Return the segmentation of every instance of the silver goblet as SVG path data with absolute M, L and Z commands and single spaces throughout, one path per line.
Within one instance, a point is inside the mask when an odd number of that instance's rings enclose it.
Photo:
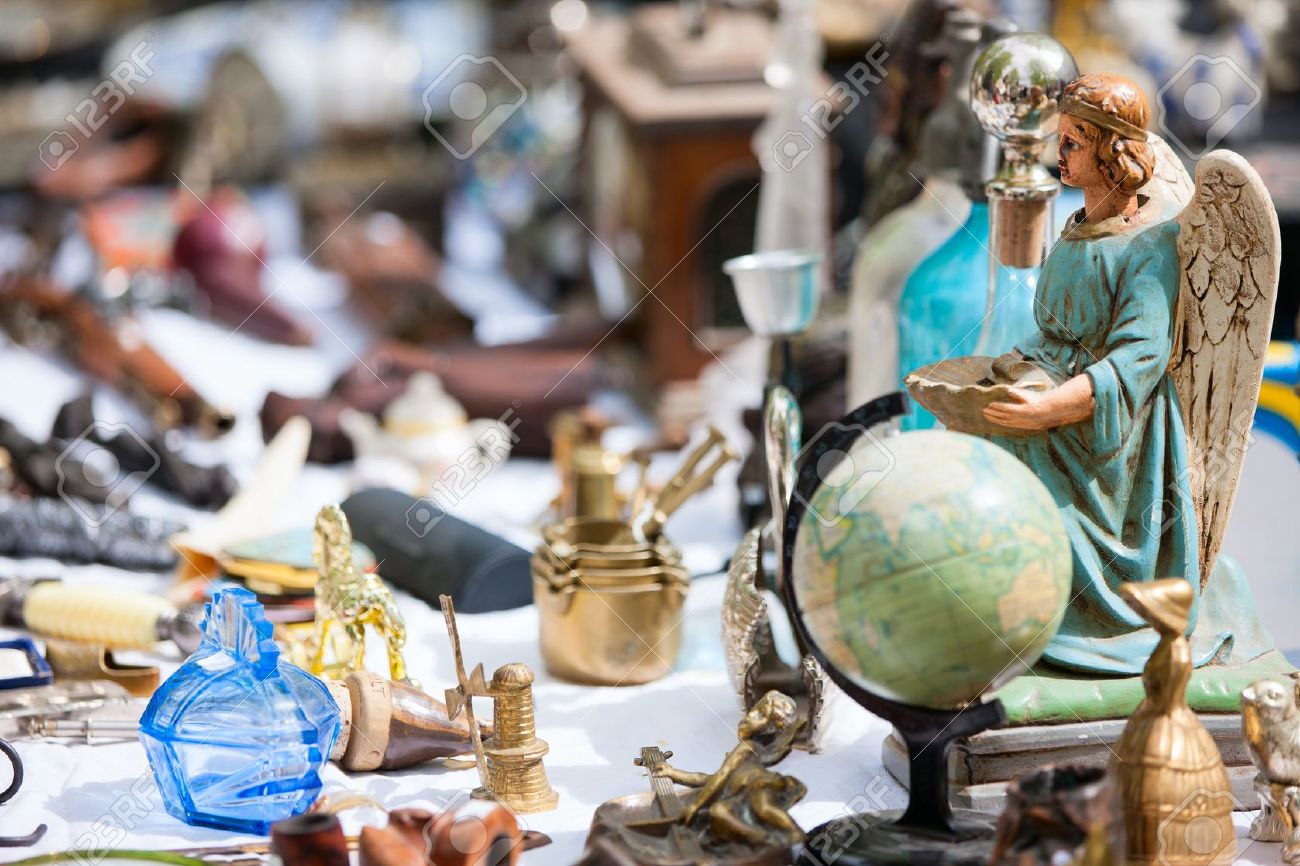
M 798 394 L 798 382 L 793 363 L 790 338 L 803 332 L 809 327 L 817 312 L 821 286 L 821 255 L 815 252 L 800 250 L 781 250 L 751 254 L 730 259 L 723 263 L 723 271 L 731 277 L 743 316 L 750 330 L 757 335 L 778 339 L 781 349 L 783 367 L 779 379 L 792 393 Z

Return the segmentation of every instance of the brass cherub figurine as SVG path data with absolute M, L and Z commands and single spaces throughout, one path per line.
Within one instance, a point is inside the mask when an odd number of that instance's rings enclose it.
M 404 620 L 389 589 L 376 573 L 359 573 L 352 559 L 352 535 L 346 515 L 338 504 L 330 504 L 322 508 L 317 517 L 314 532 L 314 558 L 319 574 L 315 590 L 315 623 L 308 670 L 314 675 L 337 679 L 364 668 L 366 627 L 379 629 L 387 643 L 390 680 L 409 682 L 402 652 L 406 639 Z M 325 655 L 332 629 L 339 624 L 345 631 L 349 656 L 326 669 Z
M 787 810 L 805 796 L 806 788 L 799 780 L 768 769 L 788 755 L 804 722 L 798 715 L 794 699 L 771 690 L 752 707 L 738 725 L 737 732 L 740 741 L 725 758 L 720 768 L 712 774 L 687 772 L 663 763 L 653 770 L 653 775 L 699 790 L 695 797 L 684 807 L 679 822 L 688 826 L 701 824 L 695 819 L 704 814 L 703 829 L 715 839 L 749 845 L 792 844 L 803 839 L 803 832 L 790 816 Z
M 1250 829 L 1250 837 L 1256 841 L 1283 842 L 1282 857 L 1287 864 L 1300 864 L 1300 709 L 1295 682 L 1261 678 L 1242 692 L 1242 733 L 1253 763 L 1259 772 L 1254 781 L 1261 808 Z

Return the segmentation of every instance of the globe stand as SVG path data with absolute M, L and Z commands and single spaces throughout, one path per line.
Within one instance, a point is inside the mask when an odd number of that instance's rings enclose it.
M 936 866 L 970 866 L 989 862 L 995 825 L 990 817 L 971 810 L 952 810 L 949 800 L 948 759 L 951 747 L 956 740 L 1006 723 L 1006 712 L 1000 701 L 992 700 L 953 710 L 933 709 L 899 703 L 882 697 L 858 685 L 834 667 L 814 641 L 799 612 L 793 579 L 786 579 L 781 590 L 798 638 L 839 688 L 865 709 L 893 724 L 907 749 L 910 772 L 909 802 L 906 810 L 848 815 L 823 824 L 810 831 L 797 863 L 801 866 L 883 866 L 895 864 L 932 864 Z M 791 575 L 797 535 L 808 504 L 829 469 L 846 456 L 854 442 L 870 428 L 907 412 L 907 398 L 900 391 L 866 403 L 823 431 L 801 457 L 801 466 L 787 510 L 782 555 L 785 575 Z

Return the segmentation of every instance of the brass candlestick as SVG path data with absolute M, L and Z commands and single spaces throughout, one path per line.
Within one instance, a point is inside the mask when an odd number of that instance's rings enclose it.
M 558 795 L 549 784 L 542 761 L 550 746 L 536 735 L 532 686 L 535 676 L 525 664 L 515 662 L 504 665 L 495 672 L 490 686 L 484 682 L 482 664 L 477 665 L 472 674 L 466 676 L 452 598 L 443 594 L 440 599 L 452 646 L 457 673 L 458 687 L 446 691 L 448 714 L 454 721 L 464 709 L 478 763 L 481 787 L 472 792 L 472 796 L 482 799 L 494 799 L 521 813 L 549 811 L 558 805 Z M 476 697 L 493 697 L 493 735 L 486 743 L 482 742 L 473 715 L 472 699 Z

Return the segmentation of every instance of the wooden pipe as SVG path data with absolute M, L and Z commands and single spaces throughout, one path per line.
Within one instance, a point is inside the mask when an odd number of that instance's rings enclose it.
M 513 813 L 496 804 L 484 813 L 474 809 L 462 811 L 454 807 L 437 814 L 417 809 L 392 809 L 387 827 L 362 827 L 359 839 L 358 861 L 361 866 L 498 866 L 516 866 L 522 853 L 549 844 L 550 838 L 534 831 L 523 831 Z
M 363 772 L 409 768 L 432 760 L 469 754 L 472 750 L 468 723 L 463 719 L 451 720 L 444 703 L 413 686 L 389 680 L 370 671 L 351 672 L 343 681 L 327 681 L 328 685 L 339 707 L 343 724 L 330 759 L 346 770 Z M 489 722 L 479 725 L 484 738 L 490 737 L 493 730 Z
M 349 866 L 349 848 L 337 816 L 321 813 L 308 813 L 277 822 L 271 826 L 270 853 L 285 866 Z

